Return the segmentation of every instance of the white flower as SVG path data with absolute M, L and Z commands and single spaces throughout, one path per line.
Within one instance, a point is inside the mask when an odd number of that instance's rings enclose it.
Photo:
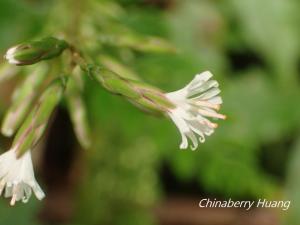
M 166 96 L 175 106 L 175 108 L 169 110 L 168 114 L 180 131 L 182 138 L 182 142 L 179 148 L 184 149 L 188 148 L 188 137 L 192 142 L 191 150 L 195 150 L 198 146 L 198 138 L 201 143 L 205 141 L 205 135 L 209 136 L 212 134 L 217 126 L 217 124 L 210 121 L 205 117 L 210 117 L 220 119 L 226 119 L 225 115 L 219 114 L 214 110 L 219 110 L 223 100 L 218 95 L 220 91 L 218 82 L 214 80 L 209 80 L 213 75 L 208 71 L 199 74 L 197 74 L 191 82 L 186 86 L 184 88 L 177 91 L 165 94 Z
M 29 199 L 31 195 L 32 190 L 36 196 L 39 200 L 44 199 L 45 195 L 35 179 L 30 150 L 28 151 L 18 159 L 15 149 L 12 149 L 0 155 L 0 197 L 4 191 L 4 197 L 8 198 L 11 197 L 10 205 L 14 205 L 16 201 L 22 200 L 25 204 Z
M 8 50 L 5 55 L 4 57 L 10 64 L 14 64 L 18 65 L 20 62 L 17 60 L 16 60 L 14 56 L 17 51 L 19 47 L 20 46 L 17 46 L 13 47 L 9 49 Z

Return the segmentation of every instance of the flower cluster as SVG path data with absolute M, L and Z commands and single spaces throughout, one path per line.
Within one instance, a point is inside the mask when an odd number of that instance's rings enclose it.
M 11 149 L 0 156 L 0 194 L 11 198 L 11 206 L 18 201 L 27 202 L 33 192 L 40 201 L 45 195 L 35 179 L 31 156 L 31 151 L 44 133 L 52 113 L 64 94 L 65 96 L 77 137 L 81 145 L 85 148 L 90 147 L 90 138 L 84 103 L 81 97 L 81 88 L 82 76 L 87 74 L 96 81 L 105 89 L 111 93 L 116 94 L 125 98 L 139 108 L 154 114 L 165 115 L 171 118 L 181 133 L 182 141 L 180 145 L 180 149 L 187 149 L 190 145 L 192 150 L 196 149 L 199 143 L 205 142 L 205 136 L 210 136 L 218 125 L 208 119 L 226 119 L 225 115 L 218 113 L 223 100 L 219 95 L 220 91 L 218 82 L 212 79 L 212 74 L 208 71 L 196 75 L 190 83 L 178 91 L 166 93 L 157 88 L 147 84 L 140 80 L 127 76 L 122 73 L 115 73 L 110 69 L 87 63 L 78 51 L 62 40 L 54 38 L 44 38 L 44 39 L 19 45 L 8 50 L 5 57 L 11 64 L 20 65 L 29 65 L 58 56 L 69 47 L 71 66 L 70 72 L 72 76 L 62 76 L 54 77 L 35 103 L 36 95 L 35 91 L 45 83 L 49 74 L 47 69 L 38 70 L 28 75 L 23 84 L 14 93 L 13 103 L 7 112 L 1 128 L 2 135 L 11 136 L 16 134 Z M 33 103 L 37 104 L 30 110 Z

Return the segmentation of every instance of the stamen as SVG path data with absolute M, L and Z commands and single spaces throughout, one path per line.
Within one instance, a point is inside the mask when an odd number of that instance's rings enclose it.
M 18 182 L 15 181 L 14 184 L 12 191 L 13 195 L 12 193 L 12 198 L 10 204 L 12 206 L 14 206 L 17 199 L 18 189 Z
M 215 104 L 205 101 L 199 101 L 201 100 L 197 101 L 193 104 L 195 104 L 199 106 L 203 106 L 208 107 L 213 109 L 218 110 L 220 109 L 220 105 L 219 104 Z
M 12 206 L 14 206 L 16 201 L 17 195 L 18 194 L 13 194 L 10 204 Z
M 217 118 L 222 119 L 224 119 L 222 120 L 226 119 L 226 116 L 222 114 L 214 113 L 216 112 L 211 112 L 204 110 L 199 109 L 198 112 L 203 115 L 206 116 Z

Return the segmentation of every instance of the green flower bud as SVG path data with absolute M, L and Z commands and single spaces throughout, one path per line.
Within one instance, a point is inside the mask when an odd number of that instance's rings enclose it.
M 13 148 L 16 147 L 19 157 L 27 151 L 27 150 L 32 149 L 41 137 L 48 123 L 50 117 L 53 111 L 61 99 L 67 82 L 67 77 L 60 77 L 52 82 L 48 87 L 42 94 L 37 103 L 19 130 L 13 142 Z
M 91 73 L 94 78 L 99 82 L 101 83 L 104 88 L 112 93 L 120 95 L 133 99 L 139 98 L 139 94 L 131 85 L 129 81 L 131 81 L 130 80 L 120 76 L 117 74 L 109 70 L 104 68 L 96 67 Z
M 68 45 L 64 40 L 60 40 L 52 37 L 48 37 L 37 41 L 33 41 L 21 44 L 18 45 L 9 49 L 6 54 L 5 57 L 8 61 L 10 64 L 21 65 L 29 65 L 34 64 L 43 60 L 45 60 L 53 58 L 59 56 L 68 46 Z

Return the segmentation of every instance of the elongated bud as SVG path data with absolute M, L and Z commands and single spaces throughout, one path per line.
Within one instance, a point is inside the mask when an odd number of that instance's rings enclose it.
M 24 119 L 35 97 L 37 90 L 43 82 L 45 78 L 48 71 L 48 67 L 44 64 L 41 64 L 25 78 L 24 82 L 18 87 L 16 89 L 13 95 L 12 103 L 4 117 L 3 123 L 1 129 L 2 134 L 6 136 L 10 136 L 14 134 L 16 130 Z
M 124 78 L 113 72 L 104 68 L 90 66 L 88 71 L 90 75 L 94 77 L 105 89 L 112 93 L 120 95 L 128 99 L 132 103 L 141 109 L 156 114 L 164 114 L 175 106 L 166 98 L 164 94 L 161 90 L 150 85 L 148 85 L 140 81 L 128 79 Z
M 68 46 L 68 45 L 64 40 L 60 40 L 53 37 L 48 37 L 37 41 L 33 41 L 21 44 L 20 44 L 9 49 L 6 54 L 5 57 L 8 61 L 10 64 L 21 65 L 29 65 L 34 64 L 43 60 L 45 60 L 53 58 L 59 56 Z
M 52 112 L 57 105 L 61 99 L 67 82 L 67 77 L 62 77 L 53 81 L 48 87 L 42 94 L 37 103 L 17 133 L 13 143 L 13 148 L 16 148 L 19 158 L 23 154 L 29 149 L 32 149 L 38 141 L 44 132 L 47 125 Z
M 79 142 L 83 148 L 87 149 L 90 147 L 91 143 L 91 137 L 90 139 L 91 134 L 90 129 L 87 118 L 87 113 L 85 105 L 83 100 L 81 96 L 81 88 L 74 78 L 78 74 L 74 74 L 74 75 L 71 80 L 71 77 L 69 80 L 68 86 L 66 92 L 66 96 L 67 104 L 70 116 L 73 124 L 74 130 L 74 131 Z M 75 73 L 79 72 L 76 68 L 74 72 Z

